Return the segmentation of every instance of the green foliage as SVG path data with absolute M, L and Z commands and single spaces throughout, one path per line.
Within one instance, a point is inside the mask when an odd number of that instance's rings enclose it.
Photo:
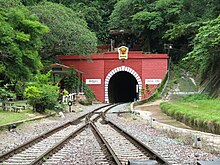
M 170 29 L 170 25 L 171 26 L 177 22 L 178 17 L 181 12 L 182 1 L 176 0 L 161 0 L 153 1 L 149 0 L 145 1 L 135 0 L 134 1 L 128 0 L 122 0 L 118 1 L 112 14 L 110 17 L 110 28 L 119 29 L 132 30 L 131 33 L 133 35 L 141 42 L 143 50 L 149 52 L 163 52 L 163 42 L 160 41 L 166 30 Z
M 151 92 L 151 89 L 150 89 L 148 84 L 144 85 L 146 86 L 146 92 L 150 94 L 151 94 L 152 90 Z
M 158 0 L 156 3 L 155 7 L 157 11 L 161 13 L 162 17 L 163 17 L 166 24 L 164 25 L 172 26 L 170 25 L 175 24 L 181 14 L 182 10 L 181 12 L 183 6 L 184 0 Z
M 132 16 L 133 17 L 132 20 L 134 24 L 135 22 L 135 29 L 138 29 L 143 30 L 147 27 L 150 30 L 154 30 L 158 27 L 162 25 L 163 19 L 160 14 L 159 12 L 150 12 L 142 11 L 137 13 Z
M 97 31 L 100 26 L 101 21 L 102 23 L 102 18 L 99 11 L 96 7 L 92 6 L 88 6 L 88 4 L 82 3 L 73 3 L 71 6 L 72 9 L 76 12 L 77 12 L 78 15 L 85 19 L 88 24 L 88 25 L 93 31 Z
M 220 48 L 219 50 L 220 43 L 220 35 L 219 37 L 220 31 L 220 15 L 219 17 L 213 20 L 204 23 L 199 29 L 198 33 L 195 38 L 193 42 L 194 46 L 192 51 L 183 59 L 187 66 L 193 71 L 197 73 L 200 72 L 200 75 L 204 77 L 205 76 L 207 76 L 207 73 L 212 73 L 212 71 L 218 64 L 216 63 L 219 59 Z
M 2 65 L 0 62 L 0 74 L 4 72 L 5 71 L 5 67 L 3 63 Z
M 75 0 L 74 2 L 67 4 L 69 3 L 65 3 L 65 5 L 69 6 L 75 11 L 76 11 L 79 16 L 85 19 L 88 24 L 89 28 L 94 32 L 95 32 L 99 42 L 104 43 L 104 44 L 110 40 L 108 36 L 109 35 L 108 23 L 109 17 L 112 11 L 117 0 L 111 0 L 107 1 L 101 0 L 97 1 L 81 0 Z
M 49 29 L 38 21 L 37 17 L 30 13 L 26 8 L 22 6 L 18 8 L 10 8 L 6 10 L 0 8 L 0 35 L 1 39 L 0 44 L 1 55 L 0 60 L 4 68 L 1 74 L 7 77 L 3 79 L 8 79 L 12 81 L 16 81 L 21 80 L 21 81 L 29 79 L 31 77 L 32 73 L 36 73 L 37 70 L 42 67 L 41 61 L 37 51 L 41 48 L 41 38 Z
M 86 55 L 92 53 L 96 50 L 96 38 L 95 34 L 91 32 L 88 28 L 86 23 L 83 19 L 79 18 L 77 14 L 71 9 L 66 7 L 61 4 L 57 4 L 49 2 L 42 2 L 35 6 L 30 7 L 30 10 L 34 13 L 39 17 L 41 22 L 45 24 L 50 28 L 50 32 L 43 37 L 44 46 L 41 52 L 42 59 L 50 59 L 55 57 L 55 55 L 69 54 L 80 55 Z
M 147 4 L 150 2 L 146 3 L 142 2 L 139 0 L 121 0 L 117 2 L 113 11 L 110 17 L 109 23 L 109 27 L 112 29 L 131 29 L 132 25 L 131 23 L 132 21 L 132 16 L 138 12 L 142 11 L 146 5 L 143 4 Z
M 7 98 L 11 98 L 15 97 L 15 94 L 12 92 L 2 87 L 0 87 L 0 99 L 2 100 L 6 100 Z
M 17 82 L 14 86 L 14 90 L 16 94 L 17 99 L 22 100 L 24 97 L 23 96 L 26 85 L 26 83 L 24 82 L 18 81 L 20 82 Z
M 88 99 L 84 100 L 79 100 L 79 103 L 83 105 L 91 105 L 92 104 L 92 100 Z
M 63 81 L 64 81 L 64 88 L 70 93 L 74 92 L 78 92 L 80 91 L 79 87 L 80 89 L 80 81 L 79 77 L 76 76 L 76 74 L 74 74 L 74 70 L 72 70 L 65 78 Z M 95 100 L 95 96 L 91 89 L 84 83 L 82 84 L 83 86 L 83 91 L 85 95 L 88 100 Z
M 76 75 L 74 70 L 72 69 L 63 80 L 64 84 L 64 88 L 70 93 L 76 92 L 80 90 L 81 89 L 78 89 L 80 84 L 80 80 Z
M 65 88 L 63 91 L 63 95 L 68 95 L 69 93 Z
M 178 38 L 184 37 L 188 37 L 190 41 L 191 40 L 193 39 L 195 34 L 197 33 L 200 26 L 201 26 L 201 22 L 192 22 L 194 23 L 182 24 L 178 24 L 174 25 L 172 29 L 166 31 L 165 35 L 164 33 L 164 38 L 170 40 L 170 41 L 174 41 L 178 40 Z
M 59 89 L 57 85 L 51 85 L 49 81 L 51 75 L 49 73 L 45 75 L 37 74 L 35 77 L 35 82 L 30 83 L 28 87 L 25 90 L 24 96 L 29 100 L 29 102 L 33 107 L 34 111 L 42 113 L 43 112 L 45 112 L 46 108 L 51 109 L 53 109 L 57 102 L 59 91 Z
M 192 95 L 188 95 L 178 100 L 178 101 L 187 102 L 194 102 L 198 100 L 210 100 L 211 99 L 209 95 L 207 94 L 194 94 Z
M 200 22 L 207 21 L 210 19 L 216 18 L 219 14 L 219 11 L 220 5 L 218 0 L 213 0 L 208 2 L 205 0 L 199 0 L 201 1 L 193 0 L 184 0 L 183 3 L 182 10 L 181 8 L 183 14 L 180 15 L 179 21 L 187 24 L 188 23 L 196 22 L 198 21 Z
M 0 0 L 0 8 L 6 8 L 17 7 L 22 6 L 22 2 L 21 4 L 20 0 Z
M 95 100 L 96 99 L 94 94 L 90 88 L 90 87 L 83 83 L 84 91 L 85 95 L 88 100 Z
M 204 25 L 203 23 L 207 21 L 215 19 L 219 14 L 220 4 L 218 0 L 215 0 L 207 2 L 206 0 L 196 1 L 198 0 L 183 0 L 181 11 L 182 14 L 179 14 L 176 23 L 172 25 L 172 27 L 168 30 L 166 32 L 164 36 L 164 39 L 169 41 L 175 43 L 175 50 L 172 50 L 173 56 L 175 55 L 176 56 L 172 59 L 177 61 L 177 62 L 187 55 L 186 54 L 192 51 L 194 44 L 192 44 L 193 41 L 197 33 L 199 28 Z M 187 62 L 182 65 L 186 65 L 185 68 L 188 68 L 190 65 L 193 66 L 191 62 L 188 66 Z M 197 65 L 197 61 L 196 63 L 195 61 L 195 65 Z
M 44 0 L 19 0 L 21 1 L 23 5 L 28 6 L 30 6 L 35 5 Z
M 114 4 L 118 1 L 116 0 L 107 0 L 109 1 L 99 0 L 92 1 L 90 0 L 48 0 L 46 1 L 64 5 L 65 6 L 72 9 L 73 11 L 77 13 L 77 16 L 84 19 L 87 23 L 90 30 L 96 33 L 97 39 L 98 37 L 99 42 L 104 43 L 109 42 L 109 38 L 108 33 L 109 33 L 108 28 L 108 23 L 109 17 L 114 7 Z M 44 2 L 44 0 L 21 0 L 22 3 L 26 6 L 34 6 L 42 2 Z

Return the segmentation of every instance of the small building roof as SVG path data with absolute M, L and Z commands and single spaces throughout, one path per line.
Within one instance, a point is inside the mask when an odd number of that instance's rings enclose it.
M 66 73 L 67 71 L 68 70 L 72 69 L 75 71 L 73 72 L 83 74 L 83 72 L 76 69 L 73 69 L 73 68 L 62 64 L 57 63 L 53 63 L 55 64 L 52 64 L 48 67 L 41 69 L 44 70 L 51 70 L 55 73 Z M 57 71 L 56 68 L 59 68 Z

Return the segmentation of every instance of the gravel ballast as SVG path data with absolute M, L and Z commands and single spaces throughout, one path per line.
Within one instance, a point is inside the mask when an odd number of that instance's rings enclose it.
M 117 115 L 113 115 L 109 114 L 106 118 L 119 126 L 134 136 L 148 146 L 152 148 L 161 155 L 164 156 L 171 157 L 175 163 L 176 164 L 196 164 L 198 160 L 210 160 L 217 157 L 217 156 L 207 152 L 200 149 L 196 149 L 189 145 L 186 145 L 183 143 L 174 139 L 169 138 L 165 133 L 160 132 L 148 125 L 140 119 L 137 119 L 135 116 L 131 115 L 123 115 L 127 117 L 118 117 Z
M 34 121 L 26 122 L 18 126 L 15 130 L 11 131 L 6 130 L 0 131 L 0 154 L 2 154 L 26 142 L 42 134 L 47 132 L 52 129 L 77 118 L 82 115 L 88 112 L 89 111 L 104 105 L 105 104 L 94 104 L 96 105 L 88 106 L 79 106 L 75 107 L 76 109 L 83 110 L 82 112 L 78 112 L 74 113 L 75 112 L 69 113 L 64 113 L 65 117 L 66 118 L 57 117 L 59 116 L 51 117 L 50 117 Z
M 138 139 L 147 145 L 153 148 L 157 151 L 162 155 L 167 155 L 173 158 L 176 164 L 195 164 L 199 160 L 211 160 L 217 156 L 208 152 L 207 152 L 200 149 L 196 149 L 189 145 L 186 145 L 180 141 L 173 139 L 169 138 L 165 133 L 158 131 L 150 126 L 145 122 L 141 119 L 131 114 L 130 115 L 124 114 L 121 117 L 116 114 L 107 114 L 107 119 L 110 120 L 121 127 L 129 133 L 130 133 Z M 78 117 L 84 114 L 89 111 L 104 105 L 105 104 L 96 104 L 96 105 L 85 107 L 83 107 L 84 112 L 70 113 L 65 113 L 65 118 L 57 117 L 51 117 L 35 121 L 24 123 L 20 125 L 13 131 L 3 130 L 5 131 L 0 131 L 0 154 L 4 153 L 13 148 L 28 141 L 33 138 L 42 134 L 54 128 Z M 84 149 L 88 148 L 88 150 L 91 150 L 91 145 L 87 145 L 89 146 L 84 146 Z M 122 109 L 126 110 L 127 105 L 120 107 L 121 111 Z M 84 151 L 84 153 L 91 153 L 88 151 Z

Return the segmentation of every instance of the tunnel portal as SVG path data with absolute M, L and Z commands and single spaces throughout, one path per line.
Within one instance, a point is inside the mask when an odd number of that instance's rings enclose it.
M 126 102 L 131 102 L 138 99 L 138 94 L 136 91 L 137 81 L 133 75 L 125 71 L 121 71 L 113 75 L 109 82 L 108 89 L 109 102 L 111 103 Z

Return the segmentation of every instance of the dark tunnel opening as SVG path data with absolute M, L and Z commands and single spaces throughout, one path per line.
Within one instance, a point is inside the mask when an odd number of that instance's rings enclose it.
M 137 82 L 134 76 L 128 72 L 122 71 L 113 75 L 109 82 L 108 89 L 109 102 L 111 103 L 126 102 L 131 102 L 138 99 L 138 93 L 136 93 L 136 90 Z

